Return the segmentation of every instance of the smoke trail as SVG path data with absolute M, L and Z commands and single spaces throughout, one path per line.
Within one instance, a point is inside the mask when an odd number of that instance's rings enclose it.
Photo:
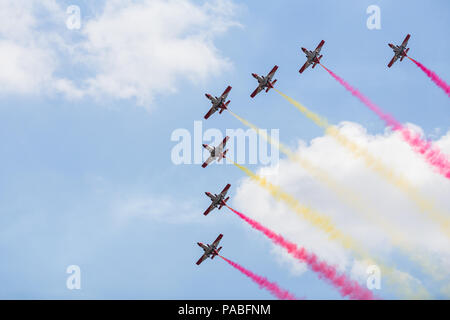
M 390 267 L 384 265 L 380 262 L 373 262 L 373 259 L 358 244 L 355 240 L 350 237 L 345 235 L 335 227 L 329 218 L 323 216 L 316 211 L 303 205 L 291 195 L 285 192 L 278 186 L 272 184 L 262 177 L 254 173 L 246 167 L 233 162 L 233 164 L 247 174 L 253 180 L 266 190 L 277 200 L 281 200 L 285 203 L 295 212 L 313 225 L 326 233 L 330 240 L 338 241 L 344 248 L 353 250 L 359 258 L 369 261 L 379 266 L 389 283 L 395 285 L 400 294 L 412 299 L 424 299 L 429 298 L 429 293 L 420 285 L 413 288 L 409 284 L 407 279 L 398 278 L 398 271 Z
M 384 216 L 372 206 L 364 202 L 359 195 L 336 181 L 325 171 L 315 166 L 305 158 L 300 155 L 295 153 L 282 143 L 277 141 L 273 141 L 266 131 L 260 129 L 255 125 L 244 119 L 230 110 L 227 111 L 242 123 L 251 128 L 273 146 L 276 147 L 293 161 L 297 162 L 304 169 L 318 180 L 323 183 L 343 200 L 348 206 L 361 213 L 372 223 L 378 225 L 384 232 L 388 234 L 393 244 L 405 252 L 412 261 L 420 265 L 422 269 L 438 281 L 441 281 L 445 276 L 442 271 L 432 264 L 430 260 L 420 255 L 412 248 L 408 245 L 407 236 L 402 232 L 397 231 L 389 222 L 382 218 Z
M 366 166 L 372 169 L 389 182 L 404 192 L 408 197 L 419 208 L 421 212 L 428 214 L 429 217 L 439 224 L 446 235 L 450 238 L 450 222 L 445 213 L 437 209 L 431 201 L 423 197 L 417 189 L 404 177 L 397 173 L 397 174 L 387 167 L 377 158 L 371 155 L 368 150 L 357 144 L 340 133 L 336 127 L 330 125 L 326 119 L 311 111 L 297 101 L 288 96 L 276 89 L 273 89 L 277 92 L 317 125 L 325 129 L 325 133 L 336 139 L 336 141 L 349 150 L 355 157 L 360 158 L 365 162 Z
M 446 94 L 450 97 L 450 86 L 443 80 L 434 72 L 427 68 L 422 64 L 414 59 L 408 56 L 407 57 L 419 67 L 434 83 L 442 89 L 443 89 Z
M 253 281 L 258 284 L 260 288 L 263 288 L 269 291 L 273 295 L 277 298 L 283 300 L 297 300 L 297 298 L 286 290 L 282 289 L 275 283 L 268 280 L 264 277 L 260 276 L 256 274 L 236 263 L 220 255 L 219 255 L 222 259 L 235 268 L 248 277 Z
M 385 113 L 377 106 L 355 88 L 353 87 L 333 72 L 321 64 L 322 67 L 336 80 L 362 102 L 385 122 L 388 127 L 392 127 L 393 130 L 400 132 L 404 140 L 412 147 L 414 151 L 424 156 L 427 162 L 436 168 L 438 172 L 446 178 L 450 179 L 450 161 L 447 156 L 440 151 L 437 147 L 432 145 L 431 141 L 424 141 L 417 132 L 415 134 L 401 124 L 394 118 L 390 115 Z
M 329 218 L 324 216 L 317 211 L 303 205 L 291 195 L 285 192 L 278 186 L 272 184 L 263 177 L 256 174 L 244 166 L 243 166 L 234 162 L 232 163 L 244 172 L 253 180 L 270 193 L 275 199 L 283 201 L 295 212 L 314 226 L 320 229 L 328 235 L 330 239 L 339 241 L 344 248 L 356 251 L 359 255 L 371 260 L 351 237 L 344 235 L 341 231 L 337 229 Z
M 280 235 L 263 226 L 259 223 L 241 213 L 226 205 L 229 209 L 250 225 L 255 229 L 263 233 L 276 244 L 281 246 L 287 250 L 290 255 L 302 262 L 306 263 L 309 267 L 311 269 L 318 274 L 319 278 L 324 278 L 337 289 L 343 297 L 348 297 L 351 299 L 366 300 L 370 300 L 375 298 L 371 291 L 362 287 L 355 281 L 348 278 L 344 275 L 340 275 L 334 266 L 331 266 L 321 260 L 314 254 L 309 252 L 304 248 L 298 248 L 297 245 L 285 239 Z

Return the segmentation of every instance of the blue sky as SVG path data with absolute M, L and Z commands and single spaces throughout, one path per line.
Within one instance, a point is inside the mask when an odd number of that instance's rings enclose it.
M 325 299 L 339 298 L 337 292 L 310 271 L 296 277 L 270 254 L 272 247 L 269 241 L 249 228 L 225 210 L 217 211 L 205 218 L 201 214 L 209 203 L 203 191 L 218 192 L 227 182 L 232 184 L 231 197 L 244 176 L 232 165 L 202 168 L 198 165 L 173 165 L 170 155 L 175 143 L 170 140 L 171 133 L 178 128 L 192 130 L 195 120 L 201 120 L 210 106 L 203 93 L 219 94 L 228 84 L 232 86 L 230 108 L 263 128 L 280 128 L 280 140 L 294 147 L 299 139 L 308 141 L 323 134 L 322 130 L 305 118 L 274 92 L 263 93 L 251 100 L 249 96 L 256 84 L 250 73 L 264 74 L 277 63 L 277 87 L 334 123 L 352 121 L 361 124 L 372 134 L 383 133 L 384 124 L 319 67 L 299 75 L 298 70 L 305 61 L 300 47 L 314 49 L 321 39 L 325 40 L 322 63 L 341 76 L 402 122 L 410 122 L 419 126 L 434 140 L 449 131 L 450 115 L 448 97 L 409 61 L 397 62 L 390 70 L 386 66 L 393 54 L 387 42 L 399 43 L 410 32 L 410 55 L 436 72 L 445 80 L 450 79 L 448 30 L 450 9 L 448 1 L 355 1 L 261 1 L 238 2 L 232 19 L 241 25 L 231 27 L 213 38 L 218 55 L 230 62 L 229 66 L 206 78 L 192 81 L 187 77 L 178 77 L 175 82 L 176 92 L 155 93 L 148 107 L 140 105 L 135 98 L 122 99 L 105 94 L 99 99 L 88 96 L 78 99 L 70 99 L 59 93 L 31 93 L 3 92 L 0 96 L 0 147 L 2 158 L 0 170 L 0 279 L 0 298 L 133 299 L 272 299 L 271 295 L 249 281 L 222 261 L 207 261 L 199 267 L 194 264 L 201 254 L 197 241 L 210 242 L 220 233 L 224 234 L 222 251 L 225 256 L 278 283 L 298 296 Z M 55 72 L 77 83 L 93 72 L 64 53 L 57 52 L 60 62 Z M 123 204 L 138 199 L 154 199 L 145 208 L 163 213 L 155 218 L 151 212 L 122 217 L 119 209 Z M 228 114 L 216 115 L 203 122 L 203 128 L 238 128 L 242 125 Z M 66 289 L 66 267 L 72 264 L 80 265 L 82 290 Z M 381 30 L 368 30 L 366 8 L 373 3 L 381 8 Z M 93 5 L 88 1 L 78 1 L 83 19 L 94 19 L 102 12 L 103 2 Z M 83 29 L 69 31 L 50 22 L 44 31 L 50 30 L 69 42 L 76 41 Z M 397 297 L 389 290 L 380 294 L 387 298 Z M 60 8 L 64 8 L 73 2 L 59 1 Z

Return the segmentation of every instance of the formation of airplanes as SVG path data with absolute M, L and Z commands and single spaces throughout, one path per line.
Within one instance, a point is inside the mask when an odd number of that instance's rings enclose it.
M 267 93 L 273 87 L 277 80 L 272 80 L 278 68 L 276 64 L 266 76 L 260 76 L 253 72 L 252 75 L 258 82 L 258 86 L 249 96 L 253 98 L 264 89 Z M 212 102 L 212 107 L 203 118 L 207 119 L 218 110 L 220 115 L 228 107 L 230 100 L 226 101 L 229 93 L 232 87 L 228 86 L 220 97 L 214 97 L 206 93 L 205 96 Z M 225 158 L 228 150 L 224 150 L 229 137 L 227 135 L 218 146 L 214 147 L 204 144 L 203 145 L 210 153 L 209 157 L 202 165 L 203 169 L 215 160 L 220 161 Z M 218 207 L 219 211 L 231 197 L 227 197 L 227 193 L 231 186 L 228 183 L 223 190 L 218 194 L 204 193 L 210 198 L 211 203 L 204 213 L 205 216 Z M 306 61 L 299 71 L 301 75 L 311 64 L 313 70 L 323 57 L 320 53 L 325 41 L 321 40 L 315 50 L 311 51 L 301 47 L 306 56 Z M 212 244 L 196 243 L 205 251 L 196 264 L 199 265 L 205 260 L 210 257 L 212 259 L 218 254 L 222 247 L 217 248 L 223 236 L 221 233 Z M 409 50 L 407 46 L 411 34 L 407 34 L 403 42 L 399 45 L 388 44 L 394 52 L 394 56 L 387 66 L 390 68 L 399 58 L 401 62 L 406 57 Z

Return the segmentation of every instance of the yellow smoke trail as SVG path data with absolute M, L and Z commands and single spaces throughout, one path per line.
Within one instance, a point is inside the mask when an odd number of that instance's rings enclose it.
M 309 222 L 314 226 L 318 228 L 327 234 L 330 240 L 338 241 L 344 248 L 351 250 L 356 253 L 358 257 L 366 261 L 370 261 L 371 264 L 376 264 L 380 269 L 383 275 L 387 278 L 389 283 L 393 284 L 400 294 L 410 299 L 428 299 L 430 296 L 426 289 L 417 283 L 412 289 L 409 279 L 405 279 L 410 275 L 399 277 L 398 271 L 379 262 L 375 263 L 373 259 L 358 245 L 356 241 L 349 236 L 345 235 L 338 229 L 334 225 L 330 218 L 324 216 L 317 211 L 302 204 L 291 195 L 285 192 L 278 186 L 272 184 L 263 177 L 256 174 L 249 169 L 242 165 L 238 164 L 233 161 L 233 164 L 245 173 L 249 177 L 259 185 L 268 191 L 276 200 L 280 200 L 289 206 L 290 209 Z
M 381 161 L 370 154 L 367 150 L 350 140 L 339 132 L 339 130 L 334 126 L 330 125 L 326 119 L 311 111 L 301 104 L 278 90 L 274 89 L 277 92 L 317 125 L 325 129 L 325 133 L 333 137 L 343 146 L 349 150 L 358 158 L 362 158 L 368 167 L 372 169 L 389 182 L 404 192 L 410 200 L 412 200 L 422 213 L 426 213 L 432 219 L 439 224 L 443 232 L 450 238 L 450 220 L 447 218 L 445 213 L 437 209 L 431 201 L 423 197 L 415 187 L 404 177 L 399 174 L 395 174 L 392 170 L 385 166 Z
M 382 218 L 384 216 L 371 206 L 364 203 L 359 195 L 333 179 L 328 173 L 314 165 L 305 158 L 295 153 L 285 145 L 278 141 L 273 141 L 266 131 L 262 130 L 252 123 L 229 110 L 227 111 L 245 125 L 253 129 L 258 134 L 272 145 L 277 148 L 291 159 L 300 165 L 310 174 L 334 192 L 345 203 L 356 211 L 362 214 L 373 223 L 378 225 L 390 238 L 393 244 L 407 254 L 411 260 L 419 265 L 428 274 L 439 281 L 443 279 L 447 273 L 440 269 L 428 259 L 414 250 L 408 245 L 407 236 L 403 233 L 396 230 L 389 222 Z

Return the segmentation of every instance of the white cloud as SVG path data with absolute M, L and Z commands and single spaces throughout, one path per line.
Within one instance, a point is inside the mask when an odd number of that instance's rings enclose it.
M 45 1 L 7 0 L 0 4 L 0 67 L 3 71 L 0 76 L 1 91 L 5 93 L 49 93 L 62 92 L 70 98 L 93 97 L 100 99 L 108 98 L 121 99 L 136 99 L 138 104 L 149 106 L 156 95 L 176 92 L 180 81 L 202 82 L 231 67 L 231 62 L 220 54 L 214 43 L 215 38 L 233 26 L 239 25 L 233 20 L 235 13 L 235 5 L 229 1 L 206 2 L 201 6 L 189 0 L 179 0 L 107 1 L 100 13 L 88 18 L 81 11 L 82 22 L 80 31 L 65 31 L 66 11 L 52 0 Z M 85 71 L 82 76 L 73 81 L 63 77 L 65 65 Z
M 416 208 L 405 194 L 398 190 L 365 166 L 361 160 L 356 159 L 329 136 L 322 136 L 312 140 L 309 144 L 299 140 L 298 154 L 326 172 L 341 184 L 359 194 L 365 203 L 376 211 L 380 218 L 385 219 L 406 236 L 406 243 L 414 252 L 424 255 L 432 265 L 444 273 L 450 269 L 450 250 L 449 239 L 441 231 L 439 227 Z M 316 209 L 333 220 L 339 229 L 352 236 L 361 245 L 369 250 L 374 257 L 381 257 L 381 261 L 398 261 L 395 249 L 387 234 L 376 223 L 371 221 L 343 202 L 329 189 L 317 181 L 295 162 L 284 158 L 269 176 L 270 168 L 263 168 L 266 177 L 297 198 L 301 202 Z M 241 183 L 233 199 L 234 207 L 298 244 L 314 252 L 319 256 L 340 269 L 352 272 L 352 276 L 362 281 L 366 276 L 361 267 L 365 262 L 355 260 L 352 253 L 344 249 L 337 243 L 328 239 L 327 235 L 300 218 L 285 205 L 274 200 L 267 191 L 261 188 L 246 177 Z M 369 150 L 370 154 L 377 155 L 387 165 L 408 178 L 414 186 L 420 190 L 423 195 L 434 201 L 437 206 L 445 212 L 450 212 L 450 182 L 431 168 L 401 140 L 398 134 L 387 131 L 379 135 L 369 135 L 361 125 L 349 122 L 342 122 L 339 127 L 341 132 Z M 272 250 L 276 257 L 291 265 L 291 271 L 296 275 L 307 269 L 290 257 L 282 250 Z M 446 154 L 450 154 L 450 132 L 436 142 Z
M 129 195 L 120 197 L 113 205 L 113 217 L 118 224 L 123 224 L 133 220 L 153 221 L 173 224 L 194 223 L 200 223 L 205 221 L 199 213 L 201 210 L 194 205 L 194 203 L 180 200 L 167 195 Z
M 179 78 L 196 82 L 217 74 L 230 66 L 230 61 L 220 56 L 212 40 L 218 34 L 226 30 L 235 23 L 230 19 L 233 13 L 231 2 L 218 2 L 214 5 L 208 4 L 198 6 L 186 0 L 178 1 L 158 1 L 128 2 L 126 6 L 117 1 L 108 3 L 100 16 L 87 22 L 82 31 L 88 40 L 83 44 L 87 54 L 97 72 L 94 77 L 87 79 L 87 91 L 94 95 L 103 95 L 121 98 L 136 98 L 140 104 L 148 104 L 154 95 L 175 92 Z M 224 11 L 217 10 L 224 7 Z
M 52 17 L 54 10 L 54 1 L 44 1 L 40 3 L 36 1 L 17 1 L 2 1 L 0 4 L 0 71 L 0 92 L 5 93 L 37 93 L 51 85 L 57 65 L 53 51 L 48 49 L 49 41 L 45 36 L 36 31 L 42 25 L 34 13 L 36 7 Z

